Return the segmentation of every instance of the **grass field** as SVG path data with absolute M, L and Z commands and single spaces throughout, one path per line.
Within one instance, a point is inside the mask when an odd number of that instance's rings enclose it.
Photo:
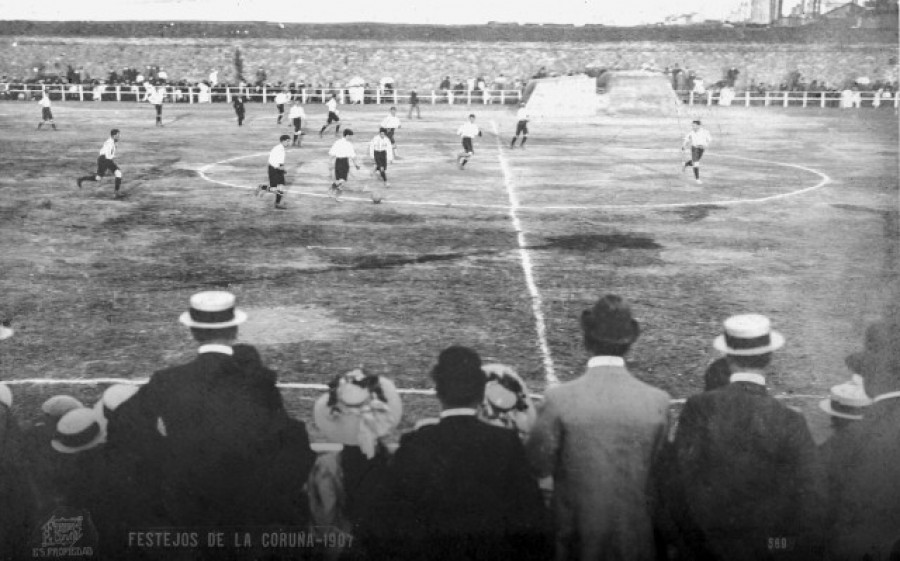
M 388 168 L 391 185 L 383 205 L 372 205 L 364 188 L 376 186 L 367 155 L 362 171 L 353 171 L 344 201 L 327 198 L 327 153 L 334 136 L 318 137 L 324 107 L 308 105 L 303 148 L 288 151 L 289 211 L 274 211 L 272 198 L 255 199 L 250 188 L 265 181 L 266 154 L 287 127 L 275 125 L 275 106 L 248 106 L 248 122 L 239 129 L 229 106 L 165 106 L 163 128 L 155 128 L 150 105 L 67 103 L 53 106 L 60 131 L 35 130 L 40 113 L 36 103 L 0 103 L 0 289 L 0 316 L 11 319 L 18 336 L 2 343 L 1 379 L 145 378 L 160 367 L 188 359 L 194 348 L 177 320 L 195 290 L 231 289 L 250 316 L 240 339 L 256 345 L 284 383 L 320 383 L 357 365 L 396 379 L 400 388 L 429 389 L 428 371 L 442 348 L 454 343 L 472 345 L 487 359 L 514 365 L 538 394 L 550 375 L 565 381 L 580 374 L 585 360 L 578 329 L 578 316 L 596 297 L 611 291 L 631 300 L 645 332 L 632 351 L 630 366 L 639 377 L 683 398 L 702 389 L 702 370 L 715 356 L 710 344 L 728 314 L 752 311 L 768 314 L 787 340 L 770 381 L 774 392 L 817 397 L 849 376 L 842 358 L 860 346 L 865 326 L 898 294 L 898 119 L 892 109 L 851 111 L 766 108 L 698 108 L 678 116 L 622 115 L 565 123 L 533 122 L 526 150 L 507 148 L 515 117 L 509 110 L 472 106 L 485 133 L 476 143 L 477 154 L 464 172 L 453 165 L 459 146 L 455 131 L 470 109 L 423 107 L 423 119 L 404 122 L 397 135 L 401 158 Z M 112 200 L 112 179 L 77 190 L 74 177 L 92 172 L 100 146 L 113 126 L 123 131 L 117 160 L 124 173 L 125 200 Z M 679 145 L 692 117 L 702 117 L 715 142 L 703 159 L 703 186 L 681 173 Z M 343 107 L 344 126 L 354 128 L 357 151 L 365 154 L 386 107 Z M 15 385 L 19 415 L 28 419 L 42 397 L 65 390 L 94 400 L 97 386 Z M 284 392 L 292 413 L 307 420 L 317 390 L 289 388 Z M 433 398 L 407 394 L 404 427 L 437 410 Z M 813 426 L 826 423 L 813 398 L 796 399 Z

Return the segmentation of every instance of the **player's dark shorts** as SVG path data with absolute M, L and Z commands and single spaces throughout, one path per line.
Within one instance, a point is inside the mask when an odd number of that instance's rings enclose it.
M 268 175 L 269 183 L 270 187 L 276 187 L 280 185 L 285 185 L 285 174 L 284 170 L 279 169 L 269 165 L 268 168 Z
M 462 137 L 462 144 L 463 148 L 466 153 L 474 154 L 474 150 L 471 137 Z
M 296 117 L 292 119 L 293 126 L 294 128 L 294 132 L 299 132 L 301 128 L 301 119 L 300 117 Z
M 104 156 L 100 155 L 97 160 L 97 171 L 96 175 L 101 177 L 105 176 L 107 171 L 114 172 L 120 170 L 114 160 L 108 159 Z
M 393 128 L 387 128 L 381 127 L 378 132 L 384 132 L 386 136 L 390 141 L 393 146 L 395 143 L 394 135 L 395 129 Z
M 349 162 L 349 158 L 336 158 L 334 171 L 335 175 L 335 180 L 347 180 L 350 167 Z
M 520 134 L 524 135 L 528 135 L 527 121 L 523 120 L 519 120 L 517 124 L 515 136 L 519 136 Z
M 339 116 L 334 112 L 329 111 L 326 125 L 330 124 L 333 122 L 339 122 L 340 120 Z
M 276 107 L 278 111 L 279 114 L 283 114 L 284 112 L 284 104 L 277 104 Z
M 48 107 L 42 107 L 42 119 L 45 121 L 52 121 L 53 119 L 52 113 L 50 108 Z
M 161 116 L 162 112 L 162 105 L 160 104 L 156 104 L 154 105 L 156 113 L 157 116 Z
M 375 164 L 377 169 L 386 169 L 387 165 L 387 151 L 377 151 L 377 150 L 373 152 L 374 156 Z
M 698 162 L 702 157 L 706 147 L 691 147 L 691 158 L 693 162 Z

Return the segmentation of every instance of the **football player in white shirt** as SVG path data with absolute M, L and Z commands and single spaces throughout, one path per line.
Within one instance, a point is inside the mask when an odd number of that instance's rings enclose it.
M 38 123 L 37 129 L 40 130 L 45 122 L 49 121 L 53 130 L 57 130 L 52 114 L 51 107 L 51 101 L 49 95 L 45 89 L 42 93 L 42 97 L 39 103 L 42 109 L 42 120 Z
M 702 183 L 700 176 L 700 170 L 699 161 L 711 142 L 711 135 L 706 129 L 702 127 L 700 119 L 692 121 L 692 130 L 685 137 L 681 148 L 683 152 L 689 146 L 691 150 L 691 159 L 687 160 L 683 166 L 682 171 L 688 167 L 692 167 L 697 185 Z
M 112 129 L 110 132 L 110 138 L 107 139 L 100 150 L 97 160 L 97 174 L 84 176 L 77 179 L 77 186 L 81 189 L 83 181 L 94 181 L 99 182 L 105 175 L 107 171 L 113 171 L 115 179 L 115 185 L 114 198 L 118 199 L 124 197 L 120 192 L 122 177 L 122 173 L 114 160 L 117 150 L 117 144 L 120 138 L 120 133 L 119 129 Z
M 474 154 L 474 150 L 472 141 L 475 136 L 481 137 L 482 133 L 479 128 L 475 123 L 475 114 L 470 114 L 467 122 L 460 126 L 456 134 L 462 137 L 462 143 L 463 151 L 457 157 L 458 168 L 462 170 L 468 161 Z
M 292 146 L 296 146 L 300 147 L 300 143 L 301 137 L 304 133 L 301 132 L 302 120 L 306 118 L 305 112 L 301 105 L 301 101 L 299 98 L 294 100 L 289 112 L 289 117 L 290 123 L 293 127 L 293 135 Z
M 162 106 L 165 94 L 164 86 L 160 86 L 158 89 L 151 86 L 146 95 L 145 99 L 155 106 L 156 118 L 155 125 L 162 128 Z
M 387 164 L 394 160 L 393 149 L 390 139 L 387 137 L 385 129 L 382 128 L 376 136 L 370 141 L 369 152 L 375 163 L 375 168 L 372 173 L 380 176 L 383 182 L 385 188 L 390 186 L 387 179 L 386 172 Z M 382 202 L 383 196 L 379 190 L 376 189 L 372 191 L 372 199 L 373 203 L 378 204 Z
M 285 164 L 286 154 L 285 150 L 291 138 L 288 134 L 280 135 L 279 144 L 272 148 L 269 155 L 268 162 L 268 185 L 264 184 L 259 185 L 256 195 L 259 196 L 266 192 L 275 192 L 276 196 L 275 203 L 275 209 L 283 210 L 288 207 L 281 202 L 284 196 L 285 176 Z
M 398 156 L 394 135 L 396 129 L 400 128 L 400 122 L 396 115 L 396 107 L 390 107 L 390 114 L 382 120 L 379 131 L 385 133 L 392 146 L 395 158 L 399 159 L 399 154 Z
M 325 131 L 334 121 L 335 125 L 335 136 L 339 135 L 340 127 L 340 120 L 337 109 L 337 102 L 335 94 L 332 94 L 330 99 L 326 103 L 328 111 L 327 122 L 320 130 L 320 139 Z
M 511 141 L 510 148 L 514 148 L 517 140 L 520 134 L 522 135 L 522 140 L 520 145 L 523 149 L 527 140 L 528 130 L 527 125 L 529 118 L 528 113 L 525 107 L 524 101 L 520 106 L 517 112 L 517 124 L 515 134 Z
M 348 179 L 349 165 L 351 161 L 358 171 L 360 168 L 356 160 L 356 154 L 353 146 L 348 137 L 353 136 L 353 131 L 347 128 L 343 133 L 343 137 L 336 141 L 334 143 L 329 151 L 330 160 L 329 169 L 332 175 L 333 179 L 329 192 L 338 201 L 343 189 L 343 186 Z
M 286 88 L 285 88 L 276 95 L 274 101 L 278 110 L 277 123 L 279 126 L 283 120 L 285 104 L 289 101 L 289 95 Z

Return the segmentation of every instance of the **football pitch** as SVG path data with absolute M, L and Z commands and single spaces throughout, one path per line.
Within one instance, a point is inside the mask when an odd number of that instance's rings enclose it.
M 56 103 L 53 109 L 59 131 L 35 130 L 41 113 L 36 103 L 0 102 L 0 288 L 0 319 L 10 319 L 17 336 L 2 343 L 0 379 L 12 381 L 20 419 L 35 415 L 40 399 L 63 391 L 93 402 L 102 385 L 61 381 L 147 378 L 154 370 L 186 360 L 195 350 L 187 331 L 176 321 L 194 291 L 230 289 L 250 318 L 240 329 L 240 340 L 258 346 L 266 363 L 279 372 L 290 412 L 308 421 L 318 385 L 356 366 L 390 377 L 406 390 L 429 390 L 429 371 L 441 349 L 454 343 L 472 346 L 487 361 L 515 366 L 536 394 L 550 381 L 576 378 L 586 364 L 579 331 L 579 314 L 603 293 L 617 293 L 630 300 L 644 331 L 629 356 L 634 374 L 680 399 L 702 390 L 702 372 L 715 355 L 710 345 L 728 314 L 767 313 L 788 341 L 776 357 L 771 392 L 791 396 L 813 425 L 828 422 L 815 405 L 831 386 L 849 377 L 843 356 L 861 347 L 865 328 L 898 293 L 898 116 L 891 107 L 848 111 L 790 108 L 693 107 L 671 115 L 607 115 L 581 120 L 531 122 L 526 149 L 507 147 L 515 127 L 514 108 L 422 105 L 422 119 L 409 120 L 400 106 L 399 158 L 390 165 L 383 204 L 371 204 L 371 190 L 381 188 L 367 151 L 387 106 L 341 106 L 342 126 L 351 129 L 362 170 L 353 170 L 342 201 L 328 197 L 328 150 L 336 137 L 317 133 L 326 116 L 323 105 L 307 105 L 302 146 L 287 152 L 288 210 L 274 210 L 273 194 L 257 198 L 253 188 L 266 181 L 267 154 L 289 127 L 277 124 L 274 105 L 250 105 L 242 128 L 228 105 L 164 105 L 163 128 L 155 127 L 152 105 L 124 103 Z M 97 152 L 113 127 L 122 131 L 116 160 L 124 172 L 124 200 L 113 200 L 112 178 L 77 189 L 74 178 L 94 171 Z M 702 184 L 695 183 L 679 148 L 693 118 L 700 118 L 714 139 L 702 162 Z M 471 111 L 484 133 L 466 170 L 454 165 L 461 145 L 455 131 Z M 407 393 L 402 428 L 438 410 L 433 396 Z

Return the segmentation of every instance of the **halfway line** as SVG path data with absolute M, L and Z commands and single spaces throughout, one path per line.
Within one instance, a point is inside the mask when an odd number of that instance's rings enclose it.
M 542 354 L 545 373 L 545 379 L 548 384 L 555 384 L 559 382 L 554 370 L 554 366 L 546 336 L 546 325 L 542 310 L 542 300 L 533 276 L 531 259 L 527 249 L 524 232 L 518 216 L 519 201 L 508 165 L 503 153 L 503 147 L 496 122 L 492 120 L 491 123 L 496 139 L 499 161 L 510 204 L 509 211 L 513 226 L 517 234 L 519 249 L 519 254 L 526 282 L 531 299 L 539 347 Z

